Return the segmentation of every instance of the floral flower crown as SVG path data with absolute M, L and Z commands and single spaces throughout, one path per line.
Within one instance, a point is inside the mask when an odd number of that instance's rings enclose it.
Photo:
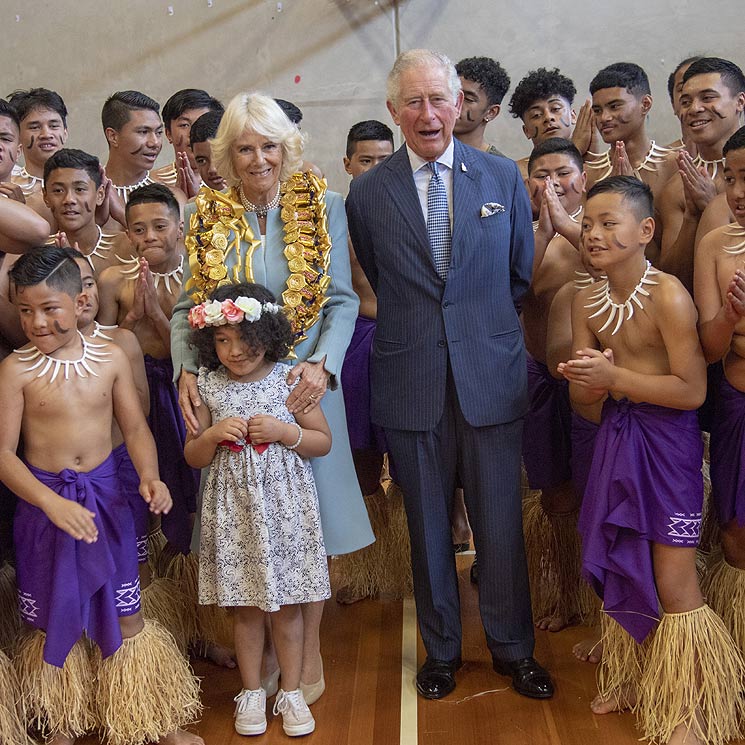
M 231 324 L 238 324 L 244 321 L 251 323 L 258 321 L 264 313 L 276 314 L 280 312 L 280 305 L 268 302 L 263 303 L 252 297 L 239 296 L 235 300 L 227 299 L 223 301 L 213 300 L 204 302 L 191 308 L 188 315 L 189 324 L 192 328 L 201 329 L 207 326 L 211 327 Z

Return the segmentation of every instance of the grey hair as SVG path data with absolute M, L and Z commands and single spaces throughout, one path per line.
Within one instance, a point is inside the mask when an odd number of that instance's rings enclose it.
M 409 69 L 423 67 L 438 66 L 445 72 L 448 79 L 449 89 L 455 102 L 462 88 L 461 82 L 454 64 L 446 55 L 427 49 L 414 49 L 400 53 L 395 61 L 387 79 L 387 99 L 393 106 L 398 106 L 400 97 L 400 79 L 403 72 Z
M 289 119 L 272 97 L 259 93 L 243 93 L 235 96 L 228 105 L 219 125 L 215 138 L 210 140 L 212 160 L 218 173 L 225 178 L 229 186 L 237 186 L 240 182 L 232 161 L 232 145 L 247 129 L 281 145 L 283 158 L 279 178 L 284 181 L 301 168 L 304 146 L 306 137 Z

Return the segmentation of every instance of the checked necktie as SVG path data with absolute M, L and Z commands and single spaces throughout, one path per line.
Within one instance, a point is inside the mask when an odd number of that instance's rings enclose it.
M 427 163 L 432 173 L 428 186 L 427 197 L 427 221 L 426 226 L 437 273 L 443 280 L 447 279 L 451 253 L 451 231 L 447 195 L 444 183 L 438 171 L 438 165 L 436 161 Z

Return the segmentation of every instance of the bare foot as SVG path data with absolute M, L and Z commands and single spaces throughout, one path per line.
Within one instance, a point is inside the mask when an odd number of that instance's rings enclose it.
M 353 592 L 349 586 L 345 586 L 338 589 L 336 593 L 336 601 L 341 604 L 353 604 L 366 598 L 367 596 L 363 594 Z
M 236 668 L 236 662 L 233 651 L 225 647 L 214 642 L 205 642 L 205 649 L 204 656 L 216 665 L 230 669 Z
M 47 745 L 74 745 L 75 741 L 75 738 L 71 738 L 63 735 L 56 735 L 47 741 Z
M 705 743 L 701 740 L 691 731 L 683 725 L 679 725 L 674 731 L 667 745 L 705 745 Z
M 553 632 L 557 632 L 571 625 L 576 625 L 578 619 L 567 619 L 562 616 L 557 614 L 558 615 L 550 615 L 536 621 L 535 625 L 538 629 Z
M 579 660 L 584 662 L 588 662 L 592 664 L 598 664 L 602 658 L 602 641 L 598 638 L 585 639 L 575 644 L 572 651 L 575 657 Z
M 590 707 L 593 713 L 599 715 L 615 712 L 619 712 L 633 707 L 636 702 L 636 693 L 628 689 L 616 691 L 610 698 L 605 699 L 598 695 L 591 702 Z
M 162 738 L 159 741 L 159 745 L 205 745 L 204 740 L 199 736 L 186 730 L 178 729 Z

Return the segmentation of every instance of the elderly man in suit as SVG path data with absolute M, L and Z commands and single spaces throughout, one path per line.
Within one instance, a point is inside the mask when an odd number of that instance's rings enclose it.
M 417 691 L 426 698 L 442 698 L 455 688 L 455 673 L 461 664 L 461 628 L 457 573 L 451 544 L 450 513 L 456 473 L 463 484 L 480 564 L 480 611 L 495 671 L 511 676 L 514 689 L 529 697 L 548 698 L 554 693 L 550 675 L 533 659 L 534 639 L 521 523 L 520 462 L 522 419 L 527 409 L 526 362 L 518 314 L 519 302 L 529 285 L 533 248 L 530 205 L 517 166 L 510 160 L 483 153 L 453 140 L 453 127 L 461 109 L 462 93 L 456 69 L 447 57 L 427 50 L 412 50 L 399 55 L 388 78 L 387 107 L 407 142 L 387 160 L 352 182 L 346 207 L 354 250 L 378 298 L 378 322 L 372 358 L 372 412 L 374 421 L 383 426 L 404 495 L 410 531 L 417 617 L 428 658 L 417 674 Z

